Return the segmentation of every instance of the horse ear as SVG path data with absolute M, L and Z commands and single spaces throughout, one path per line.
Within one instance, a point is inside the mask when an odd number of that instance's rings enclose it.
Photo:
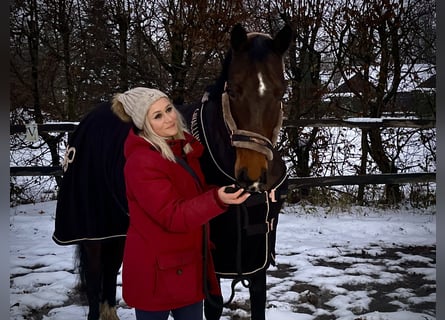
M 278 33 L 273 40 L 273 45 L 275 49 L 280 55 L 284 54 L 287 49 L 288 49 L 292 39 L 292 30 L 291 28 L 287 23 Z
M 240 23 L 237 23 L 233 28 L 231 32 L 231 38 L 230 40 L 231 46 L 234 51 L 238 51 L 244 47 L 247 43 L 247 33 Z

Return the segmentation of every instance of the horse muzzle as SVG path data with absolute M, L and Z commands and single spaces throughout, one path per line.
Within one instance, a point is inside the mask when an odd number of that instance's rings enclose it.
M 261 192 L 266 190 L 267 178 L 268 162 L 264 154 L 254 151 L 250 149 L 241 148 L 237 148 L 236 152 L 237 154 L 235 165 L 235 176 L 236 180 L 240 187 L 244 188 L 247 192 Z

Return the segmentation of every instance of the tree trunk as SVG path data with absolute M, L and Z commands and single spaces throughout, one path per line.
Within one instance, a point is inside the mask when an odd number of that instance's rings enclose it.
M 383 146 L 380 129 L 370 129 L 368 133 L 369 133 L 370 143 L 370 153 L 382 173 L 397 173 L 397 168 L 392 162 L 386 155 Z M 400 186 L 396 184 L 389 184 L 385 186 L 385 196 L 387 204 L 394 204 L 399 203 L 402 199 L 402 195 L 400 190 Z
M 367 161 L 368 152 L 367 141 L 367 131 L 366 129 L 362 129 L 361 142 L 362 151 L 360 168 L 359 173 L 359 175 L 365 175 L 366 173 Z M 365 185 L 359 185 L 359 187 L 357 197 L 357 201 L 359 205 L 363 205 L 364 199 L 364 195 Z

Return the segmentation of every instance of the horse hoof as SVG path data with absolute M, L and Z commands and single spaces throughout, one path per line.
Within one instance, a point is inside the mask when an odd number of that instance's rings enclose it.
M 117 315 L 116 308 L 114 305 L 113 307 L 109 306 L 107 302 L 105 302 L 101 304 L 100 309 L 100 320 L 120 320 L 118 316 Z

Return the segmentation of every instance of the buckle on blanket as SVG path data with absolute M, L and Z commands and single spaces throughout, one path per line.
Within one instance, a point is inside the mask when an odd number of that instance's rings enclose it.
M 271 221 L 268 222 L 268 232 L 270 232 L 274 230 L 274 222 L 275 218 L 272 218 Z
M 283 198 L 282 197 L 278 191 L 278 195 L 276 191 L 276 187 L 272 189 L 268 192 L 256 193 L 252 193 L 250 197 L 245 201 L 246 206 L 248 207 L 256 205 L 263 204 L 267 202 L 267 198 L 269 198 L 272 203 L 274 203 L 278 202 L 277 196 L 281 198 Z
M 275 195 L 275 189 L 271 189 L 271 191 L 269 193 L 269 197 L 271 200 L 271 202 L 277 202 Z

